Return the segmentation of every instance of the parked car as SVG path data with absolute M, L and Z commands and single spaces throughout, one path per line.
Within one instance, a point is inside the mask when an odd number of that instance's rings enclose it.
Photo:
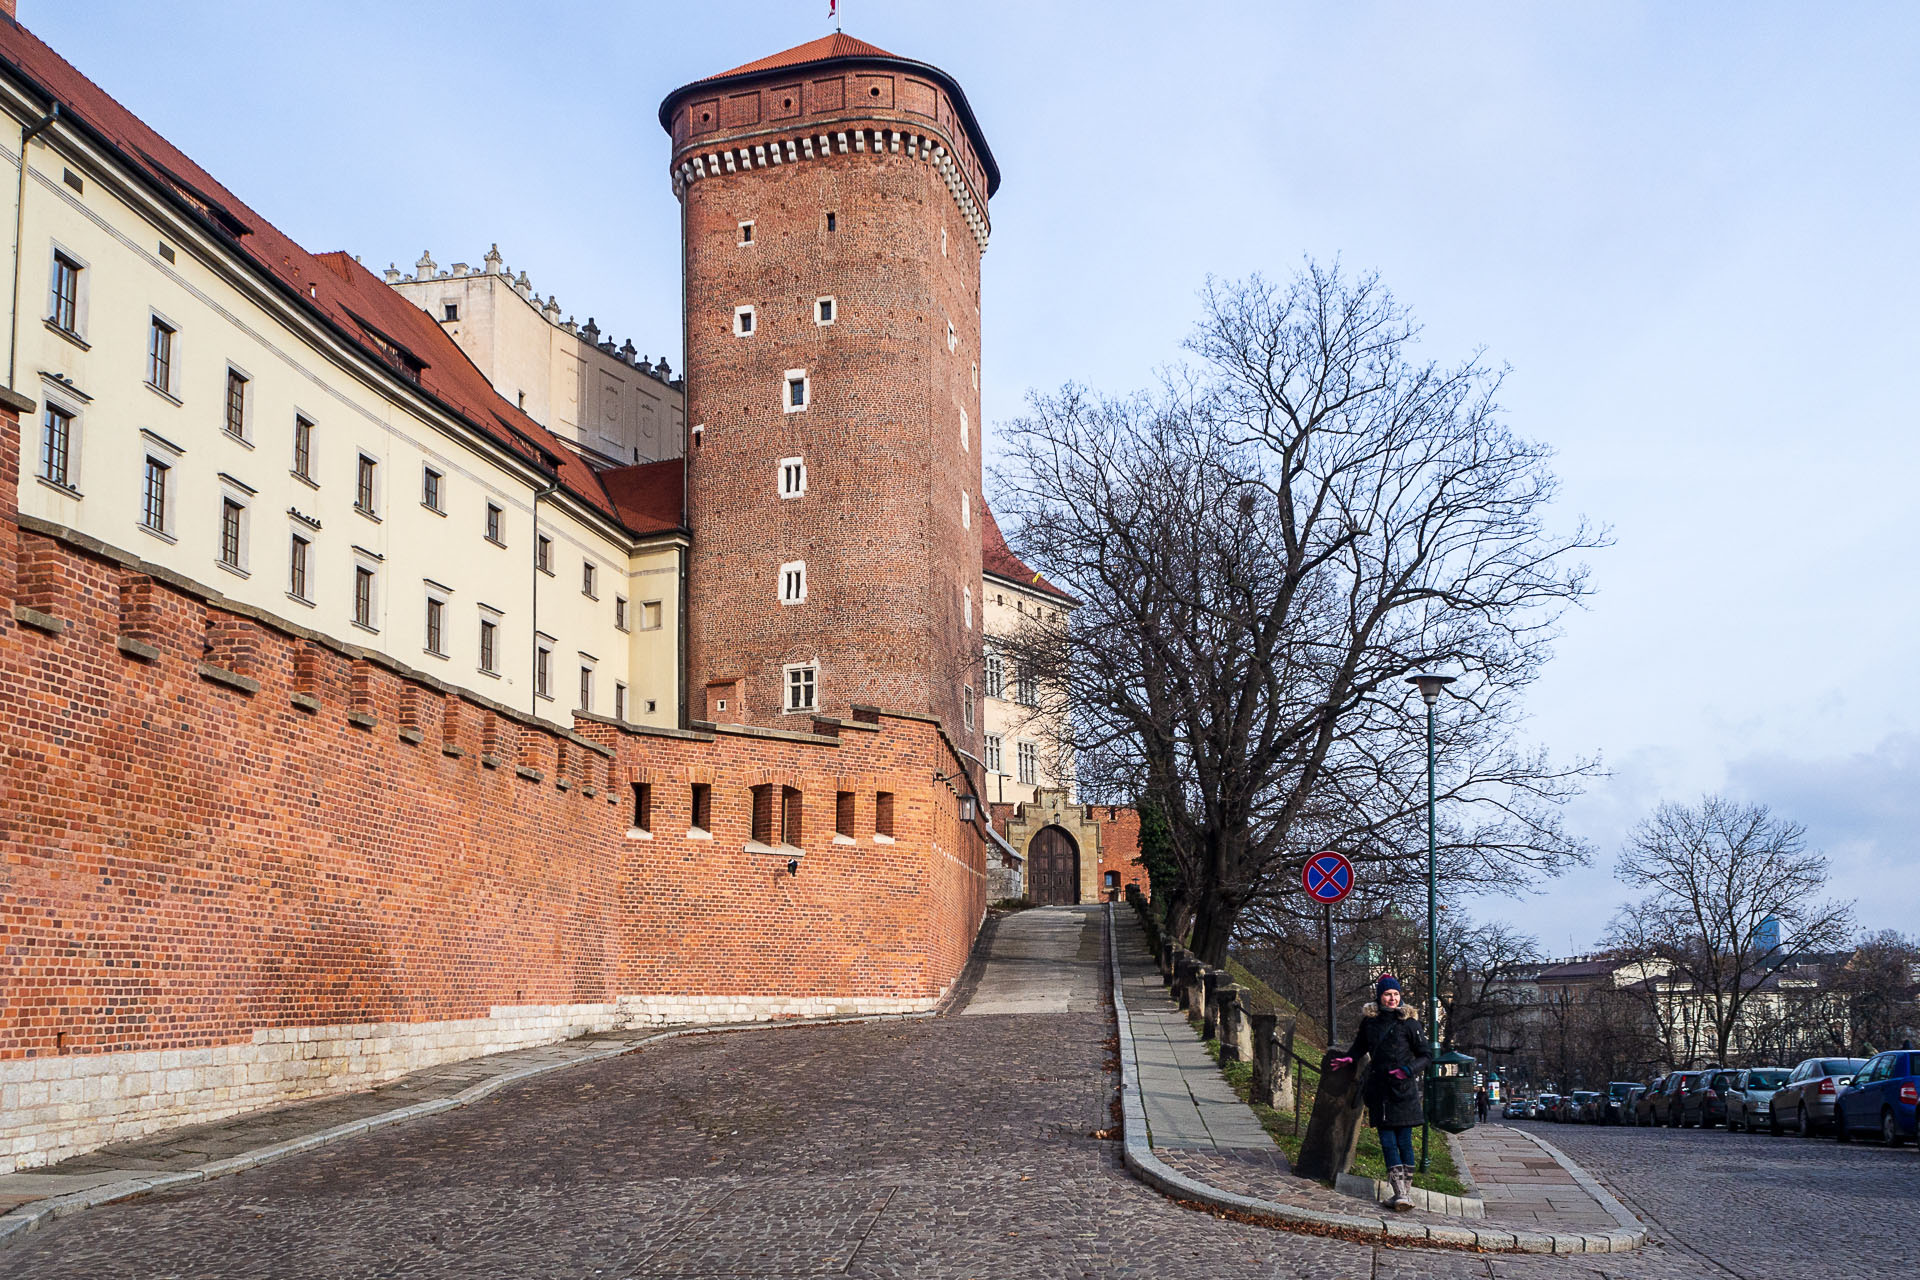
M 1835 1100 L 1852 1082 L 1866 1060 L 1855 1058 L 1824 1057 L 1806 1059 L 1794 1068 L 1787 1081 L 1773 1096 L 1769 1118 L 1770 1131 L 1776 1134 L 1793 1127 L 1801 1136 L 1809 1136 L 1832 1123 Z
M 1725 1097 L 1725 1124 L 1728 1132 L 1744 1131 L 1755 1132 L 1769 1123 L 1772 1095 L 1787 1079 L 1790 1073 L 1786 1068 L 1749 1068 L 1738 1073 L 1732 1087 Z
M 1538 1100 L 1539 1113 L 1537 1118 L 1544 1121 L 1555 1122 L 1559 1121 L 1558 1106 L 1560 1099 L 1559 1094 L 1541 1094 Z
M 1510 1119 L 1526 1118 L 1528 1113 L 1528 1101 L 1522 1098 L 1514 1097 L 1508 1100 L 1503 1109 L 1503 1118 Z
M 1657 1123 L 1654 1113 L 1653 1100 L 1663 1089 L 1666 1077 L 1660 1076 L 1652 1079 L 1644 1086 L 1636 1099 L 1634 1116 L 1636 1124 L 1645 1126 Z
M 1622 1106 L 1620 1124 L 1630 1125 L 1639 1123 L 1639 1105 L 1646 1092 L 1646 1085 L 1636 1083 L 1631 1086 Z
M 1679 1127 L 1681 1116 L 1679 1102 L 1683 1088 L 1693 1079 L 1699 1077 L 1699 1070 L 1671 1072 L 1666 1076 L 1658 1092 L 1653 1095 L 1651 1106 L 1651 1124 Z
M 1834 1121 L 1836 1136 L 1844 1143 L 1856 1132 L 1877 1132 L 1886 1145 L 1895 1146 L 1916 1135 L 1916 1113 L 1920 1098 L 1920 1052 L 1892 1051 L 1872 1058 L 1854 1077 L 1850 1086 L 1836 1095 Z
M 1679 1104 L 1682 1127 L 1714 1128 L 1723 1123 L 1726 1117 L 1726 1098 L 1740 1073 L 1734 1069 L 1715 1069 L 1703 1072 L 1694 1078 L 1680 1096 Z
M 1553 1119 L 1558 1123 L 1573 1123 L 1575 1119 L 1575 1103 L 1572 1093 L 1556 1095 Z
M 1533 1098 L 1526 1101 L 1525 1118 L 1538 1120 L 1542 1114 L 1541 1101 L 1537 1098 Z
M 1632 1117 L 1632 1093 L 1638 1086 L 1632 1082 L 1615 1081 L 1609 1083 L 1595 1104 L 1596 1123 L 1619 1125 L 1630 1122 Z
M 1598 1123 L 1597 1105 L 1602 1096 L 1598 1091 L 1578 1090 L 1571 1097 L 1569 1121 L 1576 1123 Z

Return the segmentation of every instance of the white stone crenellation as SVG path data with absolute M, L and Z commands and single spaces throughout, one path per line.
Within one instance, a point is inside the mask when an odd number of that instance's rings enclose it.
M 329 1095 L 367 1089 L 424 1068 L 604 1032 L 634 1028 L 760 1022 L 776 1020 L 925 1012 L 936 1003 L 933 998 L 733 995 L 631 995 L 609 1003 L 495 1007 L 483 1018 L 414 1023 L 368 1023 L 260 1029 L 247 1041 L 200 1048 L 72 1054 L 0 1061 L 0 1174 L 52 1164 L 103 1146 L 142 1138 L 165 1130 Z

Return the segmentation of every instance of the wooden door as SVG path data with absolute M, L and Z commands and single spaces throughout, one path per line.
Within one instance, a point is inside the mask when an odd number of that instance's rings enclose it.
M 1028 844 L 1028 896 L 1036 905 L 1065 905 L 1078 903 L 1080 899 L 1080 879 L 1079 850 L 1072 836 L 1060 827 L 1049 825 L 1037 832 Z

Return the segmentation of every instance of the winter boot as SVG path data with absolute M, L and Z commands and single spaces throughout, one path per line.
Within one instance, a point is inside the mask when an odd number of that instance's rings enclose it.
M 1408 1165 L 1393 1166 L 1389 1171 L 1393 1195 L 1389 1206 L 1394 1210 L 1400 1212 L 1410 1211 L 1415 1207 L 1410 1195 L 1412 1170 Z

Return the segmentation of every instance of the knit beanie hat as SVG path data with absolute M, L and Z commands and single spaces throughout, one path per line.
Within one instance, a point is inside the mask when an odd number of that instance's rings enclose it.
M 1401 985 L 1398 979 L 1390 974 L 1384 974 L 1377 980 L 1375 990 L 1376 1000 L 1388 990 L 1401 991 Z

